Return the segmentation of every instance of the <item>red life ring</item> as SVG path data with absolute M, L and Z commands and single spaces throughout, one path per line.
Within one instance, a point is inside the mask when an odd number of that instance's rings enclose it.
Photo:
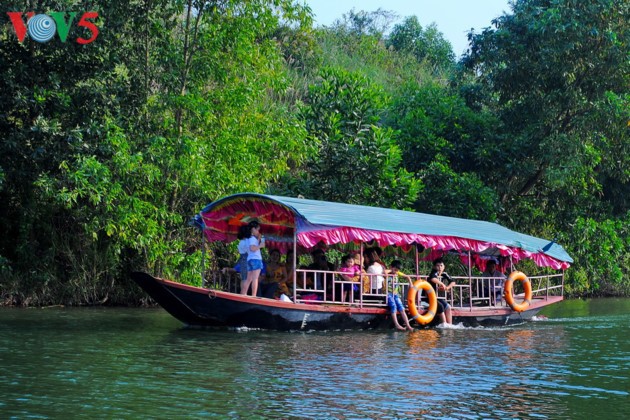
M 528 308 L 531 302 L 533 293 L 531 283 L 525 274 L 519 271 L 515 271 L 510 274 L 504 285 L 504 297 L 507 304 L 516 312 L 522 312 Z M 513 282 L 517 280 L 523 282 L 524 294 L 524 300 L 520 303 L 515 303 L 513 293 Z
M 437 296 L 432 286 L 426 280 L 418 280 L 408 289 L 407 301 L 410 314 L 412 318 L 422 325 L 427 325 L 432 321 L 437 311 Z M 416 301 L 417 294 L 419 290 L 424 290 L 428 296 L 429 302 L 429 306 L 428 310 L 424 315 L 420 315 L 417 308 Z

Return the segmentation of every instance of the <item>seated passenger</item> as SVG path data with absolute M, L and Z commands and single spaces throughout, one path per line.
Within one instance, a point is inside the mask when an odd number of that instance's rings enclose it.
M 492 259 L 487 261 L 485 270 L 482 275 L 482 277 L 487 277 L 494 278 L 483 284 L 484 290 L 484 296 L 489 296 L 494 298 L 494 303 L 501 301 L 503 289 L 503 285 L 506 278 L 504 274 L 497 270 L 496 269 L 496 261 Z
M 382 293 L 382 290 L 385 278 L 384 275 L 386 272 L 385 266 L 380 260 L 377 253 L 374 249 L 371 249 L 366 256 L 368 263 L 367 273 L 372 275 L 370 276 L 371 282 L 371 293 L 376 294 Z
M 320 248 L 314 250 L 311 254 L 313 259 L 313 263 L 308 266 L 308 270 L 325 271 L 334 271 L 334 266 L 330 263 L 328 261 L 325 254 Z M 314 281 L 315 289 L 322 291 L 324 290 L 324 284 L 325 274 L 320 272 L 321 273 L 314 273 Z
M 361 278 L 361 282 L 362 286 L 361 287 L 362 293 L 370 293 L 371 283 L 369 276 L 367 276 L 364 267 L 365 262 L 363 257 L 360 252 L 356 251 L 353 254 L 355 265 L 360 271 L 362 273 Z
M 285 264 L 280 262 L 280 251 L 277 249 L 272 249 L 269 254 L 270 261 L 267 265 L 265 280 L 262 286 L 267 285 L 268 288 L 263 295 L 265 297 L 270 297 L 279 298 L 281 294 L 290 295 L 287 283 L 288 278 Z
M 344 281 L 358 282 L 360 281 L 361 269 L 355 263 L 354 257 L 351 255 L 347 255 L 342 258 L 341 262 L 341 266 L 338 271 L 342 273 L 341 276 Z M 345 283 L 342 288 L 342 297 L 341 301 L 345 302 L 349 291 L 352 292 L 358 290 L 358 286 L 353 284 L 349 284 Z
M 436 292 L 439 291 L 447 291 L 451 290 L 455 283 L 445 271 L 445 265 L 442 258 L 438 258 L 433 261 L 433 268 L 427 279 Z M 452 324 L 452 315 L 450 306 L 445 299 L 437 299 L 438 303 L 437 313 L 440 317 L 441 322 L 447 324 Z M 445 284 L 446 281 L 449 285 Z

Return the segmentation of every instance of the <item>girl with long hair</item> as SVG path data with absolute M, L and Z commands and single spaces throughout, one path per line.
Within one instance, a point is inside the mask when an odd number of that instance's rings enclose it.
M 250 236 L 248 240 L 249 250 L 248 248 L 247 265 L 248 270 L 247 275 L 247 279 L 241 290 L 241 294 L 246 294 L 250 286 L 252 290 L 252 296 L 257 296 L 258 286 L 258 278 L 263 267 L 261 251 L 260 250 L 265 247 L 265 240 L 260 231 L 260 225 L 258 221 L 251 221 L 248 226 L 250 230 Z

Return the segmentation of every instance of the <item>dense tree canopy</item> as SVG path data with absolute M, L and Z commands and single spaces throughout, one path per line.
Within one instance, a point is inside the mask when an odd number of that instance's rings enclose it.
M 405 208 L 446 215 L 493 220 L 535 235 L 557 238 L 577 261 L 567 277 L 567 289 L 574 294 L 630 294 L 630 144 L 629 7 L 626 0 L 518 0 L 486 30 L 470 34 L 470 52 L 457 64 L 449 44 L 434 24 L 423 28 L 416 17 L 399 18 L 387 10 L 349 12 L 329 28 L 313 28 L 309 7 L 292 0 L 159 0 L 122 2 L 90 1 L 99 32 L 95 41 L 82 46 L 75 39 L 91 34 L 85 27 L 70 24 L 65 43 L 58 35 L 41 44 L 27 36 L 20 42 L 8 14 L 0 15 L 0 289 L 2 302 L 17 304 L 135 302 L 142 297 L 127 279 L 129 270 L 145 269 L 192 283 L 199 281 L 199 236 L 187 227 L 188 217 L 219 196 L 240 191 L 273 192 L 354 203 Z M 12 10 L 41 13 L 81 8 L 76 1 L 46 0 L 16 4 Z
M 495 93 L 487 104 L 500 118 L 510 139 L 508 146 L 510 153 L 503 156 L 509 162 L 503 175 L 508 182 L 507 200 L 546 200 L 564 220 L 571 220 L 586 210 L 589 215 L 605 214 L 612 210 L 621 215 L 628 209 L 627 201 L 617 201 L 630 191 L 630 146 L 627 123 L 630 119 L 630 104 L 628 100 L 628 88 L 630 84 L 630 64 L 628 54 L 630 3 L 618 0 L 594 1 L 544 0 L 528 0 L 515 2 L 513 14 L 502 16 L 495 21 L 496 28 L 471 37 L 471 51 L 463 62 L 479 75 L 478 80 L 486 89 Z M 577 211 L 573 214 L 565 212 L 569 207 Z
M 401 166 L 401 151 L 395 140 L 395 131 L 388 127 L 381 127 L 379 114 L 385 110 L 387 98 L 382 89 L 374 86 L 364 77 L 338 69 L 326 68 L 321 71 L 321 79 L 312 86 L 307 97 L 308 104 L 303 107 L 303 116 L 310 137 L 317 146 L 317 154 L 306 162 L 304 169 L 295 174 L 290 174 L 284 185 L 290 185 L 288 191 L 316 199 L 360 204 L 367 203 L 383 207 L 404 208 L 414 201 L 422 184 Z
M 395 25 L 387 40 L 388 45 L 399 51 L 409 53 L 420 62 L 425 61 L 437 71 L 447 69 L 453 65 L 455 60 L 455 55 L 450 44 L 443 36 L 434 23 L 423 29 L 416 16 L 410 16 L 405 19 L 403 23 Z
M 583 243 L 583 229 L 594 226 L 595 220 L 603 226 L 613 226 L 616 218 L 628 220 L 629 210 L 627 197 L 630 192 L 630 138 L 628 134 L 630 115 L 630 68 L 629 53 L 630 27 L 628 23 L 630 3 L 622 0 L 527 0 L 514 2 L 513 13 L 501 16 L 494 22 L 496 27 L 471 36 L 471 51 L 462 61 L 476 76 L 477 82 L 494 95 L 486 97 L 485 105 L 501 120 L 506 138 L 504 164 L 496 168 L 506 182 L 506 188 L 502 195 L 504 204 L 515 211 L 509 216 L 512 223 L 522 224 L 535 223 L 546 227 L 553 236 L 565 231 L 566 243 Z M 625 230 L 605 228 L 599 232 L 599 241 L 611 244 L 612 254 L 599 252 L 599 244 L 591 243 L 586 253 L 578 252 L 578 265 L 583 271 L 593 257 L 605 265 L 604 261 L 627 262 L 628 236 Z M 606 278 L 620 287 L 628 287 L 627 263 L 624 269 Z M 596 282 L 582 285 L 587 289 L 598 290 Z

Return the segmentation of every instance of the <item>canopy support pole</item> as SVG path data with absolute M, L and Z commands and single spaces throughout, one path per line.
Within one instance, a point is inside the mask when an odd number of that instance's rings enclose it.
M 471 252 L 472 251 L 468 250 L 468 269 L 469 289 L 469 307 L 472 308 L 472 257 Z M 463 300 L 463 295 L 462 297 L 462 302 Z
M 364 254 L 363 240 L 360 245 L 360 259 L 359 264 L 361 267 L 362 270 L 364 267 Z
M 418 245 L 416 242 L 414 247 L 415 251 L 415 260 L 416 276 L 416 280 L 419 279 L 419 258 Z
M 296 290 L 297 286 L 297 232 L 294 226 L 293 239 L 293 254 L 291 257 L 293 261 L 293 270 L 291 274 L 293 283 L 293 302 L 296 303 L 297 301 L 297 294 Z
M 206 287 L 205 270 L 206 251 L 205 230 L 205 224 L 202 229 L 202 256 L 201 269 L 201 273 L 202 287 Z

